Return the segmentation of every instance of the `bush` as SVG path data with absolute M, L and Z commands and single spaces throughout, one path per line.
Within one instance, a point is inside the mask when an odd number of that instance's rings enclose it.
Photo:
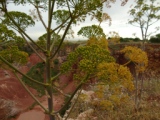
M 150 40 L 151 43 L 160 43 L 160 38 L 152 37 Z
M 156 35 L 151 37 L 150 40 L 151 43 L 160 43 L 160 34 L 156 34 Z
M 39 63 L 37 64 L 31 68 L 29 72 L 26 74 L 29 76 L 35 80 L 36 80 L 43 83 L 44 81 L 44 75 L 45 67 L 44 63 Z M 31 87 L 37 90 L 38 94 L 40 97 L 44 95 L 45 93 L 45 88 L 42 86 L 31 81 L 24 77 L 22 79 L 25 83 L 26 84 Z M 53 76 L 57 74 L 57 69 L 56 71 L 53 67 L 52 71 L 51 76 Z

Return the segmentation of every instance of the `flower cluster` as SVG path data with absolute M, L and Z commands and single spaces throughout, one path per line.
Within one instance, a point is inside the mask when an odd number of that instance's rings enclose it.
M 133 62 L 133 64 L 134 62 L 136 66 L 136 70 L 139 72 L 143 72 L 146 68 L 148 64 L 148 58 L 146 52 L 143 51 L 139 48 L 130 46 L 128 46 L 126 47 L 120 51 L 125 54 L 125 58 Z

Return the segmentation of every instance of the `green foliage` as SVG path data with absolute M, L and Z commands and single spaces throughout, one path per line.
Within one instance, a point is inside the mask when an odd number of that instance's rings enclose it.
M 15 25 L 15 23 L 11 22 L 11 20 L 6 16 L 8 15 L 4 15 L 4 19 L 5 18 L 2 22 L 4 24 L 5 24 L 10 27 L 14 29 L 19 31 L 19 28 L 24 29 L 22 30 L 26 30 L 26 28 L 30 26 L 34 26 L 35 24 L 35 23 L 31 17 L 31 16 L 28 15 L 24 13 L 16 11 L 12 11 L 7 13 L 14 19 L 17 25 Z M 18 29 L 17 26 L 19 26 L 19 27 Z
M 149 33 L 148 35 L 148 30 L 150 26 L 159 20 L 160 20 L 160 16 L 159 12 L 160 8 L 158 1 L 156 4 L 156 0 L 137 0 L 135 6 L 129 10 L 129 13 L 131 17 L 129 21 L 129 24 L 131 24 L 140 28 L 141 29 L 142 37 L 143 40 L 145 40 L 153 33 Z M 158 27 L 156 27 L 157 29 L 158 31 Z M 157 32 L 156 30 L 155 32 Z
M 87 42 L 87 46 L 94 45 L 94 44 L 98 45 L 102 48 L 108 50 L 108 43 L 106 38 L 102 37 L 101 38 L 91 37 Z
M 76 79 L 81 80 L 84 76 L 84 74 L 89 74 L 91 78 L 92 76 L 92 75 L 96 73 L 97 69 L 97 65 L 102 62 L 113 62 L 115 61 L 113 57 L 111 56 L 110 55 L 109 51 L 100 47 L 100 46 L 94 44 L 94 45 L 89 46 L 85 46 L 79 47 L 73 52 L 68 55 L 67 58 L 67 62 L 66 62 L 61 66 L 63 67 L 61 67 L 64 72 L 71 70 L 72 70 L 72 67 L 75 63 L 77 66 L 77 73 L 79 74 L 75 75 L 76 77 Z
M 15 5 L 26 4 L 33 5 L 35 8 L 34 12 L 38 12 L 36 14 L 43 25 L 46 31 L 46 35 L 43 36 L 38 46 L 34 41 L 27 33 L 26 28 L 35 24 L 35 23 L 31 17 L 24 13 L 13 11 L 9 12 L 7 9 L 8 6 L 7 1 L 0 1 L 0 10 L 5 14 L 2 18 L 2 22 L 8 26 L 15 30 L 24 38 L 29 41 L 30 46 L 35 53 L 43 60 L 43 64 L 38 64 L 37 67 L 31 69 L 23 79 L 25 83 L 34 88 L 42 95 L 46 92 L 48 103 L 49 109 L 45 108 L 35 97 L 33 97 L 49 116 L 50 120 L 54 120 L 57 115 L 66 108 L 74 97 L 76 93 L 80 88 L 82 84 L 92 78 L 98 78 L 97 73 L 98 66 L 102 63 L 114 63 L 115 59 L 111 56 L 107 48 L 106 49 L 106 44 L 104 39 L 97 45 L 94 43 L 89 46 L 85 46 L 77 48 L 74 52 L 69 55 L 66 62 L 62 65 L 62 72 L 66 72 L 70 70 L 73 72 L 75 72 L 74 77 L 80 85 L 78 86 L 69 99 L 69 101 L 67 101 L 59 112 L 54 111 L 53 104 L 53 96 L 52 92 L 53 90 L 52 81 L 57 80 L 57 74 L 52 68 L 53 62 L 53 58 L 55 58 L 61 47 L 64 40 L 68 34 L 72 34 L 73 32 L 71 29 L 73 25 L 78 24 L 85 21 L 90 15 L 91 19 L 96 18 L 100 23 L 104 20 L 109 18 L 108 14 L 103 14 L 103 8 L 106 4 L 109 7 L 110 2 L 115 2 L 115 0 L 66 0 L 39 0 L 41 1 L 35 0 L 14 0 Z M 48 10 L 48 19 L 47 25 L 43 19 L 41 12 L 47 10 Z M 12 66 L 6 62 L 1 58 L 2 60 L 12 68 L 16 70 L 16 72 L 21 73 L 21 72 L 17 70 Z M 43 58 L 38 52 L 40 51 L 45 54 Z M 40 82 L 33 82 L 32 78 Z M 62 33 L 62 37 L 58 37 L 60 33 Z M 38 84 L 44 87 L 40 88 Z M 53 25 L 54 22 L 58 24 Z M 102 48 L 103 42 L 105 44 Z M 9 60 L 11 55 L 8 56 Z M 26 89 L 28 87 L 23 87 Z
M 120 41 L 121 42 L 139 42 L 140 40 L 140 38 L 122 38 L 121 36 Z
M 108 42 L 111 44 L 115 44 L 120 42 L 120 37 L 118 33 L 114 31 L 110 31 L 108 35 Z
M 12 2 L 16 4 L 14 5 L 25 5 L 29 3 L 29 4 L 38 5 L 42 7 L 40 8 L 44 8 L 42 9 L 47 10 L 48 6 L 46 5 L 48 5 L 48 1 L 44 0 L 15 0 Z
M 61 36 L 57 34 L 55 33 L 56 32 L 52 33 L 51 39 L 51 43 L 55 46 L 57 47 L 60 43 L 61 41 Z M 35 42 L 40 46 L 45 49 L 46 47 L 47 40 L 46 42 L 47 38 L 47 34 L 44 34 L 37 39 L 39 40 Z M 64 43 L 63 43 L 61 47 L 65 46 L 64 45 Z
M 45 82 L 44 74 L 45 75 L 44 73 L 45 69 L 45 64 L 43 63 L 39 63 L 37 64 L 31 68 L 27 74 L 25 74 L 36 80 L 43 83 Z M 45 95 L 45 88 L 44 87 L 33 82 L 24 77 L 22 79 L 25 83 L 26 84 L 31 87 L 37 90 L 37 91 L 40 97 L 41 96 Z M 54 76 L 56 75 L 58 71 L 53 68 L 52 71 L 51 75 Z
M 16 34 L 13 30 L 9 30 L 6 25 L 5 25 L 1 23 L 0 26 L 0 42 L 5 42 L 6 41 L 13 40 L 16 35 Z
M 151 37 L 150 40 L 151 43 L 160 43 L 160 34 L 156 34 L 156 35 Z
M 17 46 L 10 46 L 12 47 L 8 47 L 7 49 L 0 51 L 0 55 L 4 58 L 9 62 L 11 63 L 22 64 L 26 64 L 28 61 L 28 54 L 25 52 L 19 50 Z
M 58 65 L 59 64 L 59 60 L 57 59 L 56 59 L 53 61 L 55 65 Z
M 143 72 L 146 68 L 148 65 L 148 57 L 145 51 L 144 51 L 139 48 L 130 46 L 126 46 L 125 48 L 120 51 L 123 53 L 124 53 L 125 57 L 128 61 L 132 61 L 136 66 L 136 70 L 139 72 Z
M 53 19 L 56 20 L 57 25 L 58 24 L 62 24 L 63 22 L 67 23 L 66 19 L 67 20 L 68 20 L 70 16 L 70 15 L 69 11 L 65 10 L 58 10 L 54 12 L 53 13 Z
M 39 63 L 37 64 L 31 68 L 29 72 L 28 71 L 27 75 L 40 82 L 44 82 L 44 73 L 43 75 L 44 71 L 44 64 L 43 63 Z M 45 89 L 41 86 L 35 83 L 34 83 L 26 78 L 24 76 L 22 79 L 25 83 L 26 84 L 31 87 L 35 89 L 36 89 L 40 96 L 45 94 Z
M 112 86 L 110 87 L 113 88 L 114 88 L 114 85 L 117 86 L 117 88 L 120 84 L 121 88 L 126 89 L 131 91 L 134 88 L 132 80 L 132 76 L 128 68 L 113 62 L 111 63 L 104 62 L 99 64 L 97 69 L 98 73 L 97 74 L 98 78 L 104 82 L 104 83 L 107 82 L 109 84 L 115 84 Z
M 100 26 L 95 25 L 83 27 L 78 31 L 78 35 L 81 35 L 87 38 L 95 37 L 99 38 L 102 37 L 106 37 L 106 36 L 103 31 L 103 30 Z
M 17 47 L 22 48 L 24 46 L 25 42 L 23 38 L 19 36 L 17 36 L 15 32 L 13 30 L 9 30 L 6 25 L 5 25 L 1 23 L 0 26 L 0 44 L 2 47 L 13 46 L 19 46 Z

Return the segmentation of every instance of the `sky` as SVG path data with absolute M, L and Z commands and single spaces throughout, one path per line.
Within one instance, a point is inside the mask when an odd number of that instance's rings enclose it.
M 134 34 L 141 39 L 141 32 L 139 27 L 131 26 L 133 25 L 128 24 L 128 20 L 130 17 L 128 13 L 129 9 L 130 9 L 131 5 L 134 5 L 134 0 L 128 0 L 127 4 L 125 6 L 121 6 L 121 0 L 116 0 L 116 3 L 112 4 L 111 3 L 111 8 L 104 8 L 104 12 L 108 13 L 112 19 L 111 26 L 108 25 L 108 22 L 103 22 L 101 25 L 105 34 L 107 35 L 110 31 L 115 31 L 115 32 L 119 33 L 120 37 L 132 37 L 134 38 L 133 34 Z M 27 31 L 28 35 L 32 37 L 35 40 L 37 40 L 39 36 L 43 35 L 45 33 L 45 29 L 44 28 L 40 22 L 36 22 L 36 25 L 33 27 L 28 28 Z M 87 39 L 81 36 L 78 36 L 77 33 L 79 31 L 81 27 L 85 26 L 89 26 L 94 24 L 96 25 L 100 24 L 98 22 L 94 20 L 92 21 L 91 22 L 89 18 L 85 20 L 86 21 L 77 26 L 73 27 L 74 33 L 74 38 L 69 38 L 73 40 L 78 40 Z M 12 3 L 8 5 L 8 10 L 13 11 L 11 10 L 18 11 L 27 12 L 29 15 L 29 10 L 34 8 L 28 5 L 24 6 L 16 6 Z M 154 28 L 159 24 L 160 26 L 160 21 L 158 22 L 149 28 L 149 32 L 152 31 L 154 31 Z M 47 13 L 43 13 L 43 18 L 47 23 Z M 160 31 L 159 32 L 160 34 Z

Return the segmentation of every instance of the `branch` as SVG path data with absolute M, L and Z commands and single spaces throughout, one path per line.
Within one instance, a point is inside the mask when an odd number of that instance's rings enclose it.
M 55 115 L 54 114 L 62 112 L 70 103 L 73 98 L 77 92 L 82 86 L 83 85 L 85 80 L 88 79 L 89 75 L 86 75 L 86 76 L 80 83 L 77 87 L 75 91 L 74 91 L 69 99 L 61 109 L 55 112 L 51 113 L 51 114 Z
M 51 114 L 55 115 L 54 114 L 62 112 L 63 110 L 67 108 L 73 98 L 77 92 L 81 87 L 83 84 L 82 82 L 81 82 L 73 93 L 69 99 L 61 109 L 55 112 L 51 113 Z
M 72 18 L 72 14 L 69 6 L 68 0 L 66 0 L 68 9 L 70 14 L 71 19 Z
M 7 61 L 0 55 L 0 60 L 1 60 L 11 68 L 15 71 L 17 72 L 31 81 L 38 84 L 43 86 L 45 87 L 49 86 L 45 84 L 37 81 L 31 78 L 20 71 L 12 65 Z
M 45 113 L 48 113 L 48 111 L 40 102 L 31 92 L 23 82 L 18 76 L 15 71 L 14 73 L 15 75 L 20 82 L 24 88 L 35 101 L 44 109 Z
M 54 8 L 55 4 L 55 0 L 53 0 L 52 4 L 51 5 L 51 10 L 50 14 L 51 18 L 50 16 L 50 20 L 52 23 L 52 19 L 53 15 L 52 15 Z M 50 22 L 50 24 L 51 24 L 51 23 Z
M 52 45 L 51 43 L 50 51 L 52 51 L 54 46 L 54 44 L 56 41 L 57 40 L 53 40 Z M 59 33 L 60 32 L 62 28 L 60 28 L 57 33 L 58 35 Z
M 59 50 L 62 44 L 67 33 L 74 19 L 72 18 L 69 23 L 66 29 L 67 30 L 65 30 L 60 43 L 54 54 L 51 56 L 51 60 L 54 56 L 55 58 L 55 56 Z
M 24 34 L 29 40 L 41 50 L 44 52 L 47 52 L 45 50 L 38 45 L 25 33 L 19 26 L 18 24 L 17 26 L 17 24 L 13 18 L 8 14 L 9 13 L 5 11 L 6 14 L 9 18 L 14 24 L 15 26 L 16 24 L 16 26 L 20 32 Z
M 69 110 L 68 109 L 65 113 L 64 118 L 64 120 L 67 120 L 72 111 L 74 107 L 77 102 L 82 90 L 82 89 L 76 93 L 78 94 L 75 99 L 72 99 L 75 101 L 71 103 L 73 103 Z M 69 111 L 69 113 L 67 114 L 68 110 Z M 66 117 L 66 118 L 65 119 L 65 117 Z
M 51 81 L 53 81 L 61 75 L 62 73 L 61 72 L 59 73 L 53 77 L 52 76 Z
M 62 90 L 59 89 L 55 86 L 52 87 L 55 89 L 59 92 L 64 96 L 66 97 L 70 97 L 70 95 L 69 94 L 65 94 Z
M 122 65 L 125 66 L 132 62 L 130 59 L 129 61 Z
M 40 20 L 47 31 L 47 27 L 42 18 L 39 10 L 38 6 L 35 6 L 36 9 Z
M 29 43 L 21 32 L 19 32 L 24 39 L 28 45 L 38 56 L 43 62 L 46 62 L 44 58 L 43 60 L 43 57 L 37 52 L 38 51 L 33 48 L 35 47 L 32 47 L 30 43 Z
M 69 20 L 70 16 L 65 20 L 65 21 L 55 28 L 51 31 L 51 34 L 61 27 L 63 27 L 64 24 Z
M 147 25 L 150 26 L 155 23 L 159 21 L 159 19 L 157 19 L 157 20 Z
M 50 58 L 50 51 L 51 37 L 51 31 L 50 33 L 51 30 L 52 18 L 53 6 L 54 8 L 53 4 L 54 6 L 54 1 L 52 5 L 51 6 L 51 2 L 53 1 L 49 0 L 49 6 L 48 10 L 49 8 L 48 15 L 48 22 L 47 35 L 47 42 L 46 46 L 47 52 L 47 57 L 49 55 Z

